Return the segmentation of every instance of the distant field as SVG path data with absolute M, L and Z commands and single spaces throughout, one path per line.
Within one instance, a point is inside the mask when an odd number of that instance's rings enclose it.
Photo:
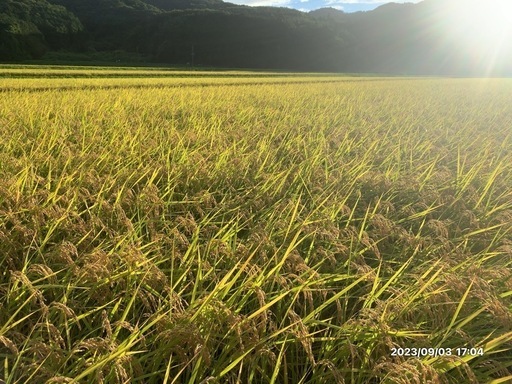
M 382 79 L 377 77 L 350 77 L 331 74 L 322 74 L 274 72 L 222 71 L 191 71 L 163 70 L 159 68 L 149 69 L 138 68 L 82 67 L 70 67 L 18 66 L 0 65 L 0 92 L 23 90 L 29 91 L 96 89 L 147 88 L 159 88 L 193 86 L 244 85 L 275 83 L 307 83 L 360 81 L 377 80 Z
M 9 383 L 326 383 L 511 383 L 512 377 L 512 80 L 503 79 L 419 79 L 238 72 L 183 72 L 142 69 L 53 68 L 0 66 L 0 351 L 0 378 Z

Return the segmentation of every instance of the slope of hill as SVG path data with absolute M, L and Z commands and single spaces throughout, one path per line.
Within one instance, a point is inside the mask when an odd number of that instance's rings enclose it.
M 155 7 L 161 10 L 167 11 L 189 9 L 224 9 L 232 7 L 237 5 L 224 2 L 221 0 L 141 0 L 146 3 Z
M 0 5 L 0 60 L 11 60 L 30 57 L 35 58 L 43 56 L 48 49 L 67 49 L 71 48 L 82 49 L 81 44 L 83 40 L 84 27 L 77 17 L 64 7 L 48 3 L 46 0 L 1 0 Z

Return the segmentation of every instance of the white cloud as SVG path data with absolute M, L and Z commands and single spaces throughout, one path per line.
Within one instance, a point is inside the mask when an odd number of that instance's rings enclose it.
M 382 4 L 391 2 L 400 3 L 417 3 L 423 0 L 395 0 L 391 1 L 375 0 L 343 0 L 341 1 L 337 1 L 338 3 L 353 4 Z
M 291 0 L 235 0 L 234 3 L 243 5 L 256 6 L 273 6 L 280 7 L 288 5 L 291 3 Z
M 347 4 L 347 2 L 342 0 L 324 0 L 323 2 L 325 6 L 336 9 L 342 11 L 344 10 L 343 4 Z
M 382 0 L 321 0 L 315 2 L 315 8 L 319 8 L 323 6 L 329 6 L 338 9 L 343 10 L 343 4 L 351 5 L 360 4 L 384 4 L 388 2 L 405 3 L 417 3 L 423 0 L 394 0 L 390 1 Z M 291 7 L 296 9 L 299 7 L 292 6 L 293 4 L 306 3 L 311 4 L 311 0 L 226 0 L 237 4 L 253 6 L 262 6 Z M 317 4 L 320 6 L 316 6 Z
M 228 2 L 241 5 L 256 6 L 275 6 L 280 7 L 292 4 L 295 1 L 291 0 L 224 0 Z

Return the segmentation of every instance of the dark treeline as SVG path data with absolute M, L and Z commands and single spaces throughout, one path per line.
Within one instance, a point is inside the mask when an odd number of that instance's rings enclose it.
M 217 0 L 0 0 L 0 62 L 43 58 L 48 51 L 92 53 L 97 52 L 126 52 L 142 57 L 149 62 L 183 65 L 294 70 L 410 74 L 476 75 L 490 72 L 486 57 L 475 57 L 475 49 L 469 40 L 462 43 L 455 38 L 448 38 L 446 25 L 454 20 L 452 13 L 460 11 L 464 4 L 462 0 L 426 0 L 418 4 L 388 4 L 373 11 L 350 14 L 328 8 L 306 13 L 284 8 L 238 6 Z M 500 60 L 495 60 L 492 75 L 509 74 L 507 66 L 512 60 L 512 50 L 509 46 L 501 50 Z

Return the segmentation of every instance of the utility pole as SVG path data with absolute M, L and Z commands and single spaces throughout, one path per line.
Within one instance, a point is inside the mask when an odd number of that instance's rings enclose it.
M 194 45 L 192 45 L 191 54 L 191 65 L 193 69 L 194 66 L 194 58 L 195 56 Z

